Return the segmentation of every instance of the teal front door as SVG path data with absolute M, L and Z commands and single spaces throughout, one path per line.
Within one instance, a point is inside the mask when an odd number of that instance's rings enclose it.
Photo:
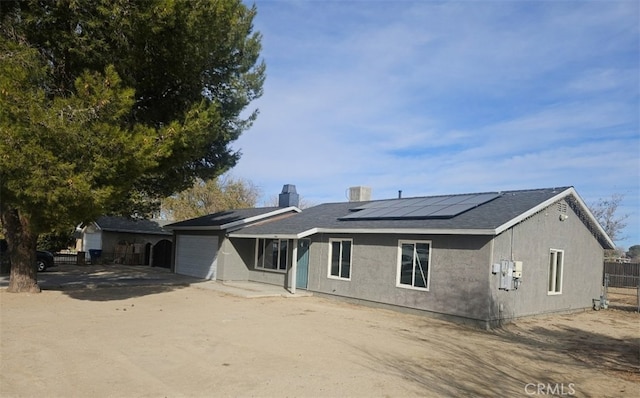
M 302 239 L 298 241 L 298 248 L 296 282 L 296 288 L 307 289 L 308 281 L 309 255 L 310 240 L 306 239 Z

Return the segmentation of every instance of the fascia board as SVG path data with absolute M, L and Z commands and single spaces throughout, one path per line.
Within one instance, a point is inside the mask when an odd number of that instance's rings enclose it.
M 265 233 L 261 234 L 257 233 L 252 234 L 248 234 L 240 232 L 233 232 L 228 234 L 229 237 L 236 238 L 262 238 L 285 239 L 299 239 L 316 234 L 319 228 L 313 228 L 296 234 L 293 234 Z
M 593 224 L 597 227 L 600 233 L 604 236 L 606 241 L 610 244 L 611 248 L 615 248 L 615 244 L 608 235 L 597 220 L 589 208 L 576 191 L 571 188 L 573 196 L 574 196 L 580 205 L 583 209 L 588 215 Z
M 266 239 L 299 239 L 300 237 L 294 234 L 279 234 L 275 233 L 269 234 L 250 234 L 234 233 L 230 233 L 226 235 L 231 238 L 244 238 L 259 239 L 257 238 Z
M 90 223 L 81 228 L 81 232 L 84 233 L 85 233 L 86 229 L 87 229 L 91 226 L 93 226 L 95 228 L 96 232 L 100 232 L 104 231 L 97 222 L 93 221 L 91 221 Z
M 412 228 L 381 228 L 377 229 L 361 228 L 347 228 L 343 229 L 329 228 L 318 228 L 315 233 L 340 233 L 363 234 L 408 234 L 431 235 L 496 235 L 496 231 L 493 229 L 434 229 Z
M 496 234 L 499 234 L 510 228 L 558 201 L 572 195 L 574 196 L 579 204 L 587 214 L 591 221 L 609 244 L 613 247 L 615 247 L 615 245 L 585 203 L 574 188 L 570 187 L 564 191 L 545 201 L 517 217 L 500 226 L 496 230 Z
M 531 216 L 546 208 L 552 204 L 563 198 L 567 196 L 571 193 L 576 191 L 572 188 L 568 188 L 567 190 L 561 192 L 549 199 L 541 203 L 518 216 L 497 227 L 496 230 L 497 234 L 499 234 L 519 223 Z
M 229 223 L 221 225 L 219 229 L 228 229 L 248 224 L 267 218 L 290 212 L 290 211 L 301 212 L 301 210 L 294 206 L 278 209 L 271 212 L 239 220 Z
M 428 235 L 496 235 L 495 229 L 430 229 L 408 228 L 382 228 L 378 229 L 360 228 L 350 228 L 346 229 L 330 228 L 313 228 L 306 231 L 301 232 L 297 234 L 279 234 L 275 233 L 267 234 L 253 234 L 231 233 L 228 237 L 239 238 L 260 238 L 301 239 L 319 233 L 350 234 L 405 234 Z

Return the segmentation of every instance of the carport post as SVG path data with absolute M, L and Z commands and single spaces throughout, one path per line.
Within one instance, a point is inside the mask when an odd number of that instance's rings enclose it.
M 292 260 L 291 277 L 289 285 L 289 289 L 292 294 L 296 294 L 297 271 L 297 263 L 298 243 L 298 239 L 293 239 Z

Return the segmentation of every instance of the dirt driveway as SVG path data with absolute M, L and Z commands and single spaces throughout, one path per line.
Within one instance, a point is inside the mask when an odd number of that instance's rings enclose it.
M 353 305 L 317 297 L 245 299 L 193 286 L 140 286 L 54 291 L 33 295 L 19 295 L 0 290 L 0 397 L 421 397 L 515 397 L 524 396 L 636 397 L 640 390 L 639 343 L 639 314 L 612 310 L 529 319 L 492 332 L 480 331 L 428 318 Z

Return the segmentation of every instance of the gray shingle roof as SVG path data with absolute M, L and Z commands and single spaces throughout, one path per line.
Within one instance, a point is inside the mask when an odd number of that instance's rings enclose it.
M 196 218 L 182 221 L 166 225 L 166 228 L 170 229 L 207 228 L 216 229 L 216 227 L 222 227 L 231 223 L 238 222 L 255 217 L 263 216 L 267 217 L 272 213 L 279 213 L 285 209 L 278 207 L 264 207 L 262 208 L 252 208 L 223 211 Z
M 300 237 L 315 233 L 315 231 L 348 232 L 380 232 L 386 230 L 396 232 L 418 230 L 433 233 L 469 233 L 496 234 L 544 208 L 556 200 L 567 198 L 583 222 L 592 232 L 604 248 L 609 248 L 612 243 L 572 187 L 562 187 L 500 192 L 500 196 L 495 199 L 450 218 L 428 219 L 408 219 L 392 220 L 388 219 L 370 220 L 356 219 L 340 220 L 354 208 L 370 202 L 327 203 L 306 209 L 301 213 L 285 219 L 259 225 L 249 226 L 231 235 L 240 237 L 277 236 Z
M 197 230 L 210 229 L 226 229 L 232 237 L 268 237 L 299 238 L 319 232 L 393 233 L 466 234 L 498 234 L 557 201 L 565 198 L 583 223 L 594 235 L 604 248 L 614 248 L 613 243 L 595 219 L 585 204 L 572 187 L 559 187 L 539 189 L 503 191 L 494 199 L 449 218 L 395 219 L 343 219 L 356 208 L 364 204 L 381 201 L 328 203 L 309 208 L 299 213 L 297 208 L 281 208 L 277 207 L 244 209 L 221 212 L 168 225 L 167 229 Z M 390 203 L 397 199 L 387 199 Z
M 299 214 L 285 219 L 245 228 L 237 233 L 241 235 L 271 235 L 275 234 L 288 235 L 297 235 L 314 228 L 323 229 L 339 230 L 368 229 L 401 229 L 444 230 L 494 230 L 559 194 L 571 187 L 511 191 L 502 192 L 498 198 L 450 218 L 440 219 L 396 219 L 364 220 L 357 219 L 343 220 L 339 219 L 350 213 L 351 209 L 363 204 L 364 202 L 327 203 L 306 209 Z
M 171 235 L 171 232 L 164 229 L 158 220 L 136 220 L 123 217 L 113 216 L 102 216 L 97 219 L 96 224 L 104 231 L 120 232 L 135 233 L 148 234 Z

